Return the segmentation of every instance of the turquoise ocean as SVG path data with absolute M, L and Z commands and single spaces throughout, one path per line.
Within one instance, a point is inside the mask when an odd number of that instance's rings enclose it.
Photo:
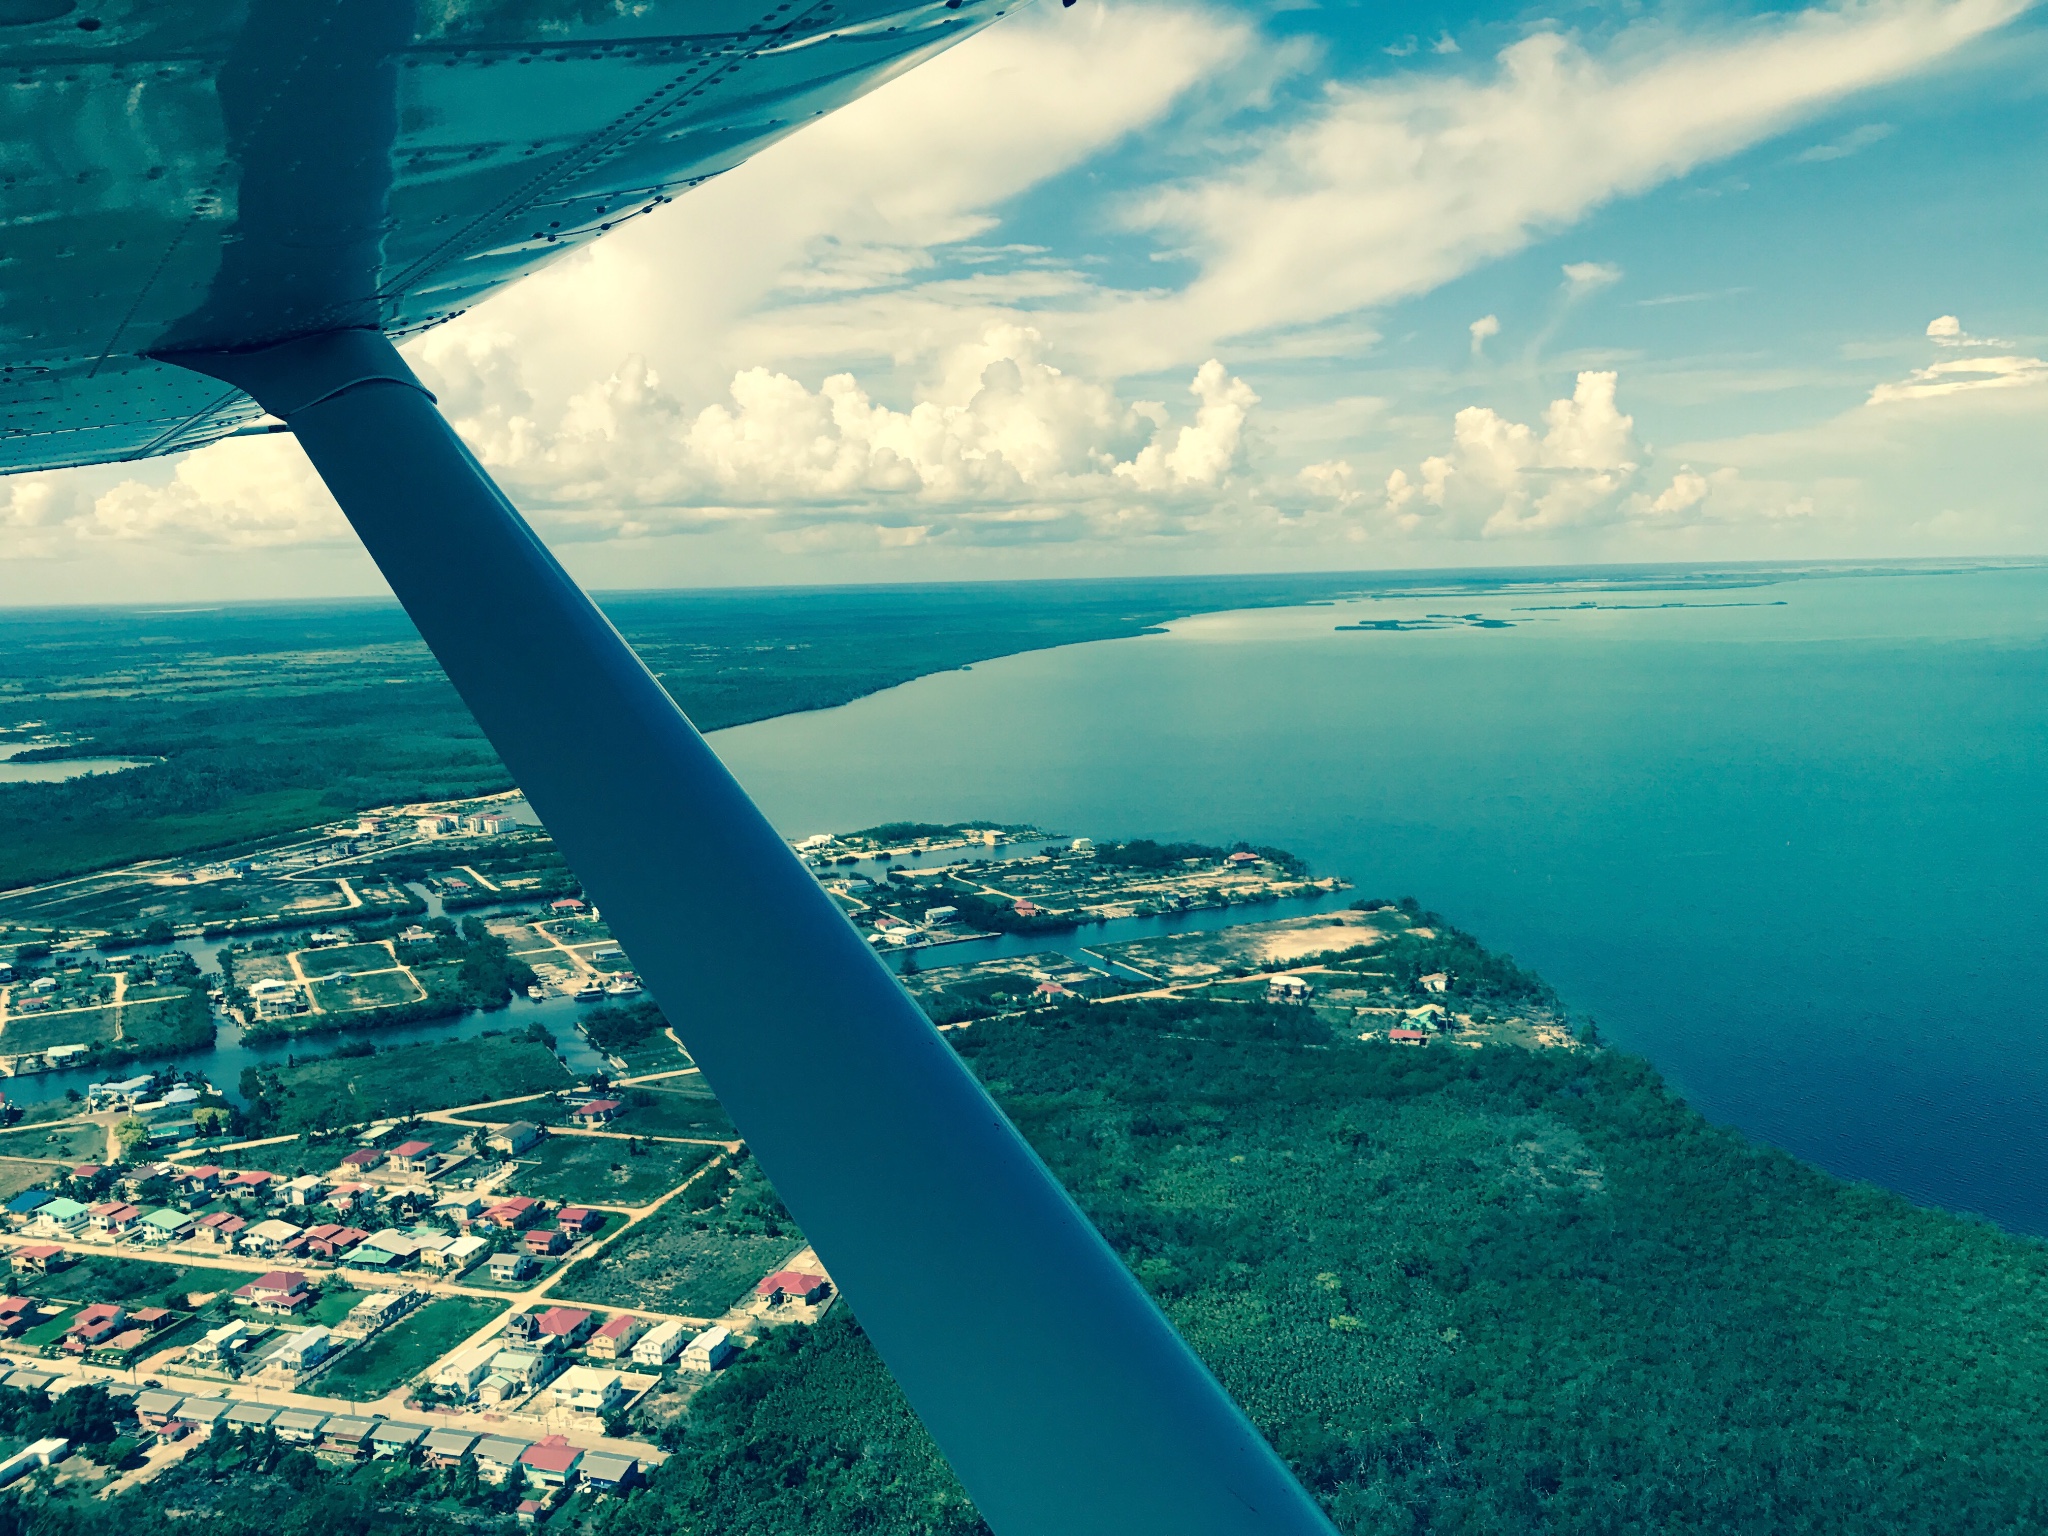
M 1071 834 L 1277 843 L 1354 882 L 1360 895 L 1412 896 L 1542 973 L 1613 1042 L 1647 1056 L 1703 1113 L 1836 1172 L 2030 1233 L 2048 1228 L 2048 568 L 1878 568 L 1689 576 L 1598 572 L 1464 578 L 1331 604 L 1204 615 L 1148 636 L 1017 656 L 920 680 L 841 708 L 720 732 L 714 744 L 783 830 L 797 836 L 900 819 L 1024 821 Z

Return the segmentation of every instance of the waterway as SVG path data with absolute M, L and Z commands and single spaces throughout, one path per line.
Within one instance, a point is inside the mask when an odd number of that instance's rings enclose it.
M 922 680 L 850 705 L 718 733 L 716 748 L 791 837 L 899 820 L 1025 822 L 1073 835 L 1277 843 L 1376 896 L 1414 896 L 1545 975 L 1613 1041 L 1647 1055 L 1702 1112 L 1840 1173 L 2037 1234 L 2048 1227 L 2048 569 L 1821 573 L 1737 589 L 1649 591 L 1594 575 L 1545 591 L 1462 582 L 1439 594 L 1196 617 L 1157 635 L 1017 656 Z M 1124 937 L 1088 929 L 1069 936 L 925 950 L 920 965 Z

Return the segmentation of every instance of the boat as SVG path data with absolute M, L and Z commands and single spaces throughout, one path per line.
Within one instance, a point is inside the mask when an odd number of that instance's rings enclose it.
M 544 988 L 537 983 L 526 987 L 526 994 L 530 1000 L 537 1002 L 544 1001 L 546 994 Z
M 631 975 L 621 975 L 604 988 L 605 994 L 616 997 L 635 995 L 643 990 L 641 984 Z
M 592 979 L 581 982 L 572 994 L 578 1001 L 599 999 L 603 994 L 599 984 L 596 980 Z

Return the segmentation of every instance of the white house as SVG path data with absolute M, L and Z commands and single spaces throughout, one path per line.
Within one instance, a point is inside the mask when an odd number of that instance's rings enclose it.
M 697 1335 L 683 1351 L 679 1364 L 682 1370 L 708 1374 L 720 1368 L 739 1352 L 738 1346 L 732 1341 L 729 1330 L 721 1326 L 714 1326 Z
M 613 1412 L 628 1396 L 620 1372 L 588 1366 L 577 1366 L 568 1370 L 555 1380 L 552 1390 L 556 1406 L 603 1417 Z
M 272 1368 L 280 1368 L 300 1375 L 323 1359 L 335 1349 L 333 1334 L 323 1326 L 316 1325 L 291 1334 L 268 1358 L 267 1365 Z
M 667 1321 L 656 1327 L 640 1339 L 632 1349 L 633 1363 L 659 1368 L 669 1362 L 683 1346 L 684 1326 L 679 1322 Z
M 466 1395 L 474 1391 L 489 1372 L 492 1358 L 503 1351 L 502 1343 L 492 1340 L 464 1350 L 442 1364 L 431 1379 L 433 1385 Z

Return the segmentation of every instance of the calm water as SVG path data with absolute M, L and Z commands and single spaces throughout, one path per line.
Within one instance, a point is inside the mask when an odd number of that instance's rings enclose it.
M 2048 569 L 1806 578 L 1726 591 L 1459 592 L 1197 618 L 1161 635 L 1021 656 L 923 680 L 847 707 L 720 733 L 717 747 L 791 836 L 894 819 L 1031 821 L 1074 834 L 1278 842 L 1375 895 L 1414 895 L 1542 972 L 1615 1041 L 1649 1056 L 1702 1111 L 1839 1172 L 2035 1233 L 2048 1226 Z M 1337 627 L 1471 613 L 1512 627 L 1338 631 Z M 924 964 L 975 956 L 964 946 L 926 954 Z

